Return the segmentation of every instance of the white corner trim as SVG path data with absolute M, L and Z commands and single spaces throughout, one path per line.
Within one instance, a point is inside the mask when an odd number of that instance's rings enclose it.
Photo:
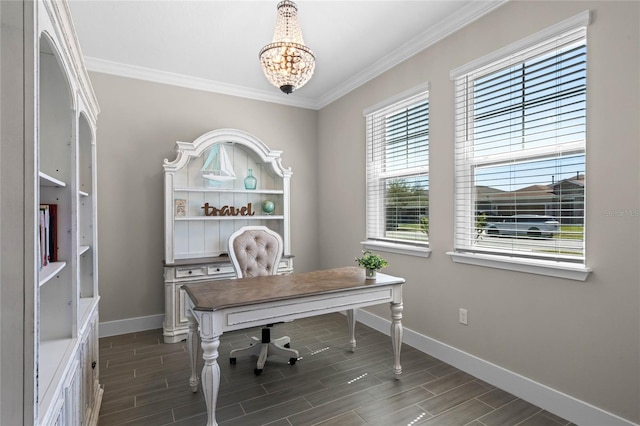
M 99 338 L 130 333 L 163 328 L 164 314 L 158 314 L 149 316 L 124 319 L 99 323 Z
M 584 426 L 640 426 L 637 424 L 559 391 L 456 348 L 404 327 L 404 335 L 403 342 L 417 349 L 506 391 L 541 408 L 572 422 Z M 370 327 L 386 335 L 390 335 L 391 322 L 361 309 L 356 314 L 357 320 Z
M 361 244 L 365 250 L 366 249 L 375 250 L 419 257 L 430 257 L 431 251 L 428 247 L 415 246 L 403 244 L 378 241 L 362 241 Z
M 514 271 L 574 280 L 581 281 L 585 281 L 593 269 L 583 266 L 566 262 L 557 262 L 531 259 L 511 258 L 503 256 L 475 253 L 446 252 L 450 255 L 453 262 Z

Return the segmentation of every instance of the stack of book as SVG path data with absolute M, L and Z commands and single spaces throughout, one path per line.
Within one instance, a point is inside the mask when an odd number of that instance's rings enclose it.
M 57 250 L 57 204 L 41 204 L 39 211 L 40 215 L 39 238 L 39 250 L 40 268 L 47 266 L 49 263 L 58 261 Z

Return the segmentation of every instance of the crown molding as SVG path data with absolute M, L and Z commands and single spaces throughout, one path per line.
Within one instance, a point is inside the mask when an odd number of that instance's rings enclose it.
M 280 94 L 265 90 L 251 89 L 241 86 L 180 74 L 142 67 L 91 57 L 85 57 L 85 64 L 89 71 L 125 77 L 158 83 L 172 85 L 191 89 L 222 94 L 297 107 L 311 109 L 317 109 L 315 103 L 311 100 L 299 97 L 293 98 L 283 98 Z
M 324 107 L 418 53 L 504 4 L 510 0 L 481 0 L 472 2 L 459 12 L 425 31 L 421 34 L 398 48 L 392 53 L 384 57 L 328 92 L 316 99 L 300 97 L 282 97 L 279 93 L 257 89 L 252 89 L 241 86 L 180 74 L 105 60 L 93 57 L 85 57 L 86 68 L 90 71 L 120 76 L 204 91 L 303 108 L 318 110 Z
M 322 108 L 369 81 L 427 48 L 485 15 L 509 1 L 510 0 L 488 0 L 486 1 L 474 1 L 453 16 L 441 21 L 435 26 L 430 28 L 401 46 L 392 53 L 380 59 L 372 65 L 318 99 L 316 103 L 318 110 Z

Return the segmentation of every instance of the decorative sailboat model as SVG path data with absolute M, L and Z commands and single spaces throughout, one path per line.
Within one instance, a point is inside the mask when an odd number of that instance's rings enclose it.
M 202 177 L 208 180 L 219 183 L 230 181 L 236 179 L 232 164 L 226 151 L 223 144 L 215 144 L 210 150 L 201 170 Z

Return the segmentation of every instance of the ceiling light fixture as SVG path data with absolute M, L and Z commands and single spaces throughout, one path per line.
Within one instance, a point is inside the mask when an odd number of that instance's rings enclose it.
M 293 1 L 285 0 L 278 3 L 274 36 L 272 42 L 261 49 L 259 55 L 264 73 L 269 81 L 285 93 L 289 94 L 303 86 L 309 81 L 313 74 L 315 67 L 315 57 L 313 53 L 304 43 L 297 17 L 297 6 Z

